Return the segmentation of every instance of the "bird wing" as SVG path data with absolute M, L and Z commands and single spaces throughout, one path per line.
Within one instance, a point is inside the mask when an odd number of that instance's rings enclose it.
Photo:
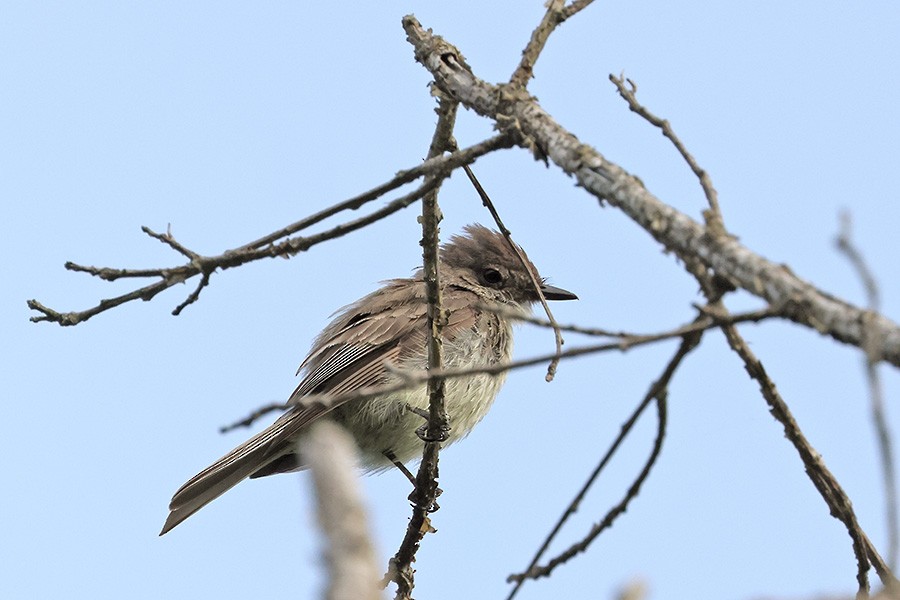
M 409 334 L 417 328 L 424 329 L 424 312 L 418 286 L 404 285 L 404 280 L 394 280 L 387 286 L 348 307 L 324 330 L 313 351 L 300 367 L 308 372 L 289 399 L 290 409 L 267 428 L 240 445 L 186 482 L 174 495 L 169 506 L 170 512 L 160 534 L 164 534 L 245 478 L 255 474 L 265 475 L 291 469 L 265 469 L 268 465 L 293 452 L 299 431 L 312 421 L 331 411 L 342 402 L 340 396 L 356 390 L 382 385 L 389 373 L 385 363 L 397 363 L 402 348 L 398 340 L 409 339 Z M 289 464 L 295 469 L 298 465 L 295 460 Z M 363 313 L 360 306 L 371 307 Z

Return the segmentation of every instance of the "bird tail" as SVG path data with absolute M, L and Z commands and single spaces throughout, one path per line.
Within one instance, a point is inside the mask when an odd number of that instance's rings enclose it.
M 193 477 L 177 490 L 169 505 L 170 512 L 159 535 L 163 535 L 213 500 L 284 454 L 293 450 L 293 434 L 298 423 L 298 413 L 286 413 L 268 428 L 260 432 Z

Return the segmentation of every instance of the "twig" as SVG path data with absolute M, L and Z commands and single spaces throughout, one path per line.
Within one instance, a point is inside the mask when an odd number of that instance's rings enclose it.
M 506 581 L 516 583 L 506 600 L 512 600 L 526 580 L 549 576 L 555 568 L 579 553 L 585 551 L 593 540 L 603 531 L 611 526 L 617 517 L 625 512 L 630 501 L 635 498 L 660 454 L 665 433 L 667 420 L 666 401 L 668 385 L 675 372 L 682 361 L 699 343 L 702 337 L 702 330 L 683 335 L 681 344 L 666 366 L 660 377 L 653 383 L 642 401 L 623 425 L 619 434 L 555 525 L 525 571 L 519 574 L 510 575 Z M 634 426 L 640 416 L 653 400 L 656 400 L 658 415 L 657 435 L 650 455 L 643 468 L 620 502 L 610 509 L 601 521 L 595 524 L 584 538 L 571 546 L 543 566 L 538 566 L 539 561 L 567 520 L 576 512 L 590 488 Z
M 564 330 L 570 330 L 581 333 L 595 332 L 598 336 L 620 338 L 616 341 L 597 345 L 572 348 L 562 353 L 559 358 L 566 359 L 598 353 L 617 351 L 623 352 L 634 348 L 707 330 L 725 323 L 757 322 L 763 319 L 778 316 L 778 312 L 760 311 L 723 315 L 704 309 L 705 317 L 687 324 L 665 331 L 653 334 L 645 334 L 625 332 L 604 332 L 570 326 L 559 326 Z M 553 353 L 496 365 L 473 368 L 457 369 L 445 369 L 434 372 L 401 370 L 390 364 L 385 365 L 394 374 L 401 378 L 403 382 L 387 387 L 380 387 L 371 393 L 367 391 L 355 392 L 332 397 L 336 404 L 376 395 L 396 392 L 414 388 L 428 382 L 430 378 L 439 379 L 451 379 L 485 373 L 493 375 L 545 363 L 558 355 Z M 286 410 L 291 405 L 274 403 L 261 407 L 248 416 L 220 431 L 227 431 L 240 427 L 248 427 L 260 417 L 275 410 Z M 548 322 L 530 317 L 526 321 L 550 327 Z M 485 308 L 479 304 L 478 308 Z M 516 312 L 512 316 L 520 314 Z
M 439 451 L 451 425 L 444 403 L 445 380 L 439 379 L 428 381 L 429 411 L 424 440 L 423 458 L 416 476 L 414 489 L 410 497 L 413 512 L 403 540 L 397 552 L 390 562 L 388 574 L 397 583 L 396 600 L 409 600 L 414 586 L 414 570 L 411 566 L 420 543 L 426 532 L 431 530 L 428 514 L 433 511 L 438 493 L 438 473 Z M 438 188 L 436 187 L 423 197 L 422 207 L 423 253 L 423 269 L 427 300 L 426 337 L 429 371 L 440 371 L 443 365 L 442 334 L 446 319 L 442 306 L 439 261 L 439 226 L 442 216 L 437 200 Z M 449 146 L 456 118 L 458 103 L 440 95 L 437 111 L 438 121 L 428 153 L 429 158 L 441 155 Z
M 541 21 L 532 33 L 529 41 L 522 53 L 522 57 L 519 64 L 509 80 L 509 87 L 523 89 L 527 87 L 528 82 L 533 76 L 534 67 L 550 36 L 557 27 L 573 15 L 590 5 L 593 0 L 578 0 L 565 7 L 565 0 L 549 0 L 546 4 L 547 11 Z
M 591 4 L 593 0 L 573 0 L 564 10 L 564 14 L 566 19 L 570 18 Z
M 165 243 L 191 260 L 186 264 L 172 268 L 130 270 L 92 267 L 66 262 L 67 270 L 87 273 L 108 281 L 123 278 L 159 278 L 159 281 L 114 298 L 101 300 L 97 306 L 82 311 L 58 312 L 35 300 L 28 300 L 28 307 L 42 314 L 30 318 L 32 322 L 49 321 L 65 326 L 75 325 L 122 304 L 138 299 L 148 301 L 164 290 L 198 275 L 206 275 L 194 291 L 172 312 L 176 315 L 199 297 L 199 293 L 208 283 L 210 274 L 216 270 L 232 268 L 264 258 L 292 256 L 322 242 L 342 236 L 386 217 L 412 204 L 433 188 L 454 169 L 496 149 L 509 146 L 511 142 L 508 136 L 501 134 L 458 152 L 428 160 L 418 167 L 402 172 L 389 182 L 371 191 L 338 204 L 264 237 L 216 256 L 202 256 L 188 249 L 168 234 L 159 234 L 145 227 L 141 228 L 145 233 Z M 276 244 L 275 241 L 312 225 L 340 211 L 357 208 L 387 192 L 423 176 L 428 176 L 424 183 L 411 192 L 395 199 L 383 207 L 365 216 L 306 237 L 289 237 Z
M 678 337 L 689 333 L 717 327 L 722 323 L 760 322 L 767 319 L 783 316 L 781 307 L 768 307 L 757 310 L 731 314 L 721 314 L 712 310 L 705 306 L 695 305 L 707 318 L 693 321 L 689 323 L 662 333 L 652 334 L 643 334 L 634 332 L 618 331 L 574 325 L 561 325 L 500 305 L 495 306 L 479 303 L 475 307 L 497 313 L 508 318 L 546 328 L 556 328 L 563 331 L 598 337 L 619 338 L 624 349 L 643 339 L 650 338 L 654 340 L 659 340 L 661 335 L 670 338 Z
M 704 211 L 704 217 L 707 225 L 715 235 L 725 234 L 724 223 L 716 191 L 708 172 L 702 169 L 675 133 L 668 120 L 659 117 L 653 114 L 636 100 L 637 86 L 632 80 L 610 74 L 609 79 L 616 87 L 622 98 L 626 100 L 631 110 L 661 130 L 664 136 L 669 139 L 698 178 L 710 207 L 708 211 Z
M 874 566 L 883 584 L 890 590 L 896 590 L 897 581 L 889 568 L 880 556 L 859 525 L 849 499 L 837 480 L 825 465 L 822 458 L 805 437 L 760 361 L 752 352 L 734 325 L 724 323 L 721 327 L 730 346 L 742 360 L 750 377 L 756 380 L 773 416 L 782 424 L 786 437 L 796 449 L 810 478 L 829 508 L 832 515 L 843 523 L 851 539 L 858 566 L 857 573 L 858 590 L 857 598 L 868 598 L 869 582 L 867 572 L 870 566 Z
M 269 403 L 257 409 L 242 419 L 225 426 L 220 427 L 219 433 L 223 434 L 242 427 L 250 427 L 255 421 L 271 412 L 286 410 L 289 406 L 283 403 Z
M 480 197 L 484 206 L 489 210 L 500 231 L 528 274 L 534 289 L 553 329 L 554 333 L 557 357 L 550 361 L 545 378 L 549 383 L 555 376 L 559 362 L 558 357 L 562 351 L 564 340 L 547 301 L 541 289 L 541 284 L 530 267 L 527 259 L 517 244 L 512 240 L 511 233 L 506 227 L 489 196 L 479 182 L 469 166 L 465 165 L 464 170 Z
M 522 53 L 521 61 L 510 78 L 509 85 L 514 88 L 526 88 L 528 82 L 533 76 L 533 69 L 549 37 L 559 24 L 563 22 L 567 17 L 564 10 L 565 0 L 549 0 L 546 4 L 547 11 L 541 21 L 532 33 L 529 41 Z
M 381 197 L 391 191 L 422 177 L 451 171 L 483 155 L 498 149 L 511 147 L 513 141 L 506 136 L 501 134 L 457 152 L 447 155 L 433 157 L 412 168 L 400 171 L 390 180 L 364 193 L 334 205 L 238 248 L 238 250 L 263 247 L 287 236 L 292 235 L 344 210 L 357 210 L 365 204 Z
M 878 329 L 871 326 L 870 317 L 864 325 L 865 337 L 863 343 L 865 369 L 870 393 L 871 414 L 876 431 L 882 468 L 883 483 L 885 490 L 886 504 L 885 508 L 888 539 L 887 561 L 892 570 L 896 568 L 899 540 L 897 485 L 892 436 L 888 423 L 884 401 L 882 384 L 878 369 L 879 357 Z M 868 307 L 873 315 L 880 311 L 880 296 L 878 283 L 851 237 L 851 218 L 849 213 L 843 212 L 840 219 L 841 223 L 840 233 L 835 242 L 838 250 L 847 256 L 862 281 L 866 291 Z

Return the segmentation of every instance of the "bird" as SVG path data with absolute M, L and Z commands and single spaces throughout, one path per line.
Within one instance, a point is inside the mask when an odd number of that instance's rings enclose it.
M 159 535 L 163 535 L 244 479 L 302 470 L 305 466 L 296 443 L 307 427 L 317 419 L 330 418 L 348 429 L 358 446 L 361 467 L 368 472 L 379 472 L 422 457 L 423 442 L 417 433 L 429 404 L 426 383 L 405 390 L 378 394 L 377 389 L 403 381 L 401 370 L 427 370 L 427 305 L 424 273 L 420 268 L 412 277 L 388 280 L 380 288 L 334 313 L 332 322 L 323 329 L 297 371 L 304 376 L 286 403 L 287 410 L 273 423 L 188 480 L 171 498 L 169 514 Z M 547 284 L 522 249 L 504 235 L 479 224 L 472 224 L 440 246 L 438 271 L 446 320 L 443 330 L 443 367 L 459 369 L 490 366 L 511 360 L 513 313 L 527 314 L 540 298 L 533 283 L 537 281 L 546 300 L 575 300 L 576 294 Z M 463 438 L 485 417 L 505 380 L 505 374 L 481 373 L 445 380 L 445 404 L 451 427 L 444 442 L 449 445 Z M 340 399 L 357 390 L 370 390 L 373 394 L 348 400 Z

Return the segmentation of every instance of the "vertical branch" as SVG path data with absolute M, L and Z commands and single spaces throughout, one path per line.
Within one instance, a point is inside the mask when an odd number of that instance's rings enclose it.
M 888 533 L 887 561 L 892 570 L 896 568 L 900 533 L 898 522 L 898 507 L 896 474 L 892 438 L 885 410 L 882 385 L 878 370 L 878 364 L 881 358 L 877 350 L 879 346 L 878 329 L 872 326 L 871 318 L 863 323 L 863 344 L 865 369 L 870 393 L 871 413 L 876 432 L 881 459 L 883 483 L 885 491 L 886 504 L 885 508 Z M 851 219 L 849 213 L 844 212 L 840 215 L 841 229 L 836 241 L 837 248 L 846 255 L 862 280 L 866 293 L 870 315 L 880 312 L 880 294 L 877 281 L 851 239 Z
M 414 583 L 414 572 L 412 565 L 421 540 L 431 528 L 428 513 L 435 509 L 435 500 L 439 492 L 437 485 L 438 473 L 438 455 L 441 445 L 450 429 L 450 421 L 444 405 L 445 379 L 429 379 L 427 387 L 429 398 L 429 415 L 423 436 L 424 446 L 423 458 L 415 479 L 415 488 L 410 496 L 413 507 L 413 513 L 407 528 L 405 536 L 397 553 L 391 561 L 390 575 L 398 587 L 395 598 L 399 600 L 410 599 Z M 426 341 L 428 356 L 428 371 L 433 372 L 442 370 L 442 330 L 447 318 L 441 306 L 441 295 L 439 265 L 439 224 L 442 218 L 437 200 L 438 190 L 436 187 L 423 198 L 423 213 L 421 219 L 423 231 L 423 266 L 427 304 Z M 429 151 L 428 158 L 440 155 L 450 146 L 457 112 L 458 103 L 439 95 L 438 121 Z
M 443 217 L 438 202 L 438 188 L 425 195 L 422 205 L 423 257 L 427 307 L 426 332 L 426 341 L 428 353 L 428 371 L 437 371 L 443 369 L 442 348 L 442 333 L 446 320 L 442 305 L 439 265 L 439 224 Z M 426 452 L 430 444 L 435 444 L 435 452 L 449 428 L 449 419 L 444 406 L 445 379 L 428 381 L 429 405 L 429 417 L 426 435 Z M 458 103 L 442 96 L 437 111 L 439 119 L 429 152 L 429 158 L 442 154 L 450 145 L 457 112 Z M 435 454 L 435 476 L 437 459 Z
M 304 458 L 310 467 L 315 491 L 318 519 L 326 544 L 325 553 L 329 574 L 325 599 L 330 600 L 353 598 L 363 600 L 377 600 L 380 596 L 375 555 L 366 515 L 355 472 L 354 442 L 348 433 L 335 423 L 328 421 L 317 421 L 300 441 Z

